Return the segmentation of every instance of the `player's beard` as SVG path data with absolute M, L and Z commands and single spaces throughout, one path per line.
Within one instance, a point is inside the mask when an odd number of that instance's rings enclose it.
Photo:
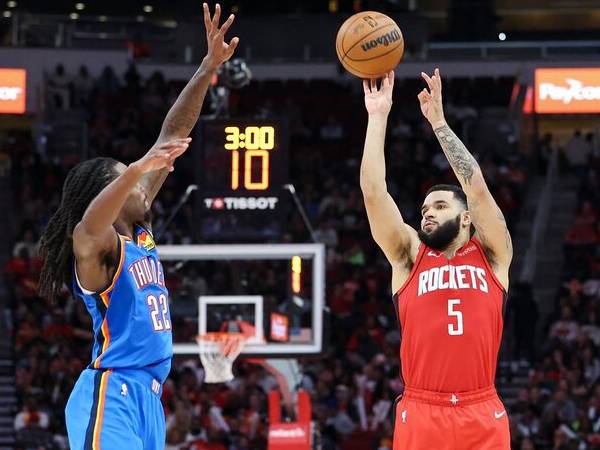
M 461 217 L 459 213 L 456 218 L 449 220 L 445 223 L 438 226 L 436 230 L 432 231 L 431 233 L 427 233 L 421 229 L 418 231 L 418 235 L 421 241 L 431 248 L 440 251 L 446 249 L 451 242 L 457 237 L 460 231 L 460 223 Z

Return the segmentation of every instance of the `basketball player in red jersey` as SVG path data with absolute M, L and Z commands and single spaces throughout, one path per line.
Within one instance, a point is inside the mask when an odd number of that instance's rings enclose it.
M 360 175 L 360 180 L 372 235 L 392 266 L 392 288 L 402 336 L 400 354 L 405 390 L 395 409 L 394 450 L 510 450 L 509 422 L 506 411 L 495 390 L 494 383 L 498 353 L 502 337 L 504 305 L 508 288 L 508 273 L 512 255 L 512 244 L 504 217 L 489 191 L 479 165 L 445 121 L 442 104 L 442 86 L 440 74 L 437 68 L 434 75 L 421 74 L 428 87 L 418 94 L 421 111 L 430 124 L 462 188 L 452 185 L 436 185 L 428 191 L 421 207 L 421 225 L 418 231 L 405 223 L 398 208 L 386 189 L 384 148 L 387 118 L 391 108 L 394 73 L 386 75 L 378 88 L 376 80 L 364 81 L 365 104 L 368 112 L 368 124 Z

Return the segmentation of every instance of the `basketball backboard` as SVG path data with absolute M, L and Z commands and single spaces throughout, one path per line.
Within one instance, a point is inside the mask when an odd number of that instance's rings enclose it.
M 226 331 L 245 333 L 249 338 L 243 351 L 245 355 L 276 357 L 287 357 L 320 353 L 322 349 L 325 281 L 325 250 L 322 244 L 233 244 L 229 245 L 199 245 L 159 246 L 158 251 L 164 267 L 167 284 L 171 292 L 171 316 L 173 324 L 174 354 L 197 354 L 199 348 L 195 337 L 200 334 Z

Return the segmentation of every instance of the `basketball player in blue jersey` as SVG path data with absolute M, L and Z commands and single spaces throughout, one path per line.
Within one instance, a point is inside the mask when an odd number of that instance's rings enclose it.
M 109 158 L 97 158 L 80 163 L 69 172 L 64 185 L 60 207 L 52 217 L 41 239 L 40 250 L 44 263 L 40 278 L 40 294 L 53 300 L 65 284 L 79 301 L 83 301 L 92 318 L 95 338 L 91 363 L 81 374 L 70 396 L 66 409 L 66 422 L 71 450 L 91 449 L 96 450 L 163 450 L 165 445 L 165 418 L 160 399 L 162 385 L 170 370 L 172 354 L 172 340 L 168 296 L 162 267 L 156 252 L 149 215 L 150 205 L 177 158 L 186 151 L 190 140 L 188 136 L 197 120 L 211 79 L 217 68 L 231 57 L 239 41 L 237 37 L 226 43 L 223 37 L 235 18 L 231 15 L 219 29 L 220 7 L 217 3 L 213 18 L 204 3 L 204 19 L 209 50 L 201 65 L 167 114 L 157 141 L 147 154 L 128 166 Z

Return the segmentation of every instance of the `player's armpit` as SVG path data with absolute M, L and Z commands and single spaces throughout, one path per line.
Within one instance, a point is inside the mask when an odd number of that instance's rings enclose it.
M 485 250 L 490 261 L 494 266 L 507 269 L 511 262 L 513 254 L 512 242 L 505 218 L 486 185 L 485 184 L 474 191 L 467 194 L 469 211 L 471 215 L 472 222 L 477 232 L 476 235 Z
M 380 195 L 364 196 L 364 200 L 372 236 L 384 253 L 390 264 L 394 265 L 398 263 L 406 262 L 410 261 L 413 256 L 414 250 L 418 248 L 419 240 L 417 233 L 414 229 L 405 223 L 397 206 L 390 194 L 386 192 Z
M 94 292 L 101 290 L 108 284 L 109 279 L 118 258 L 119 237 L 116 231 L 112 226 L 101 236 L 94 236 L 86 232 L 84 225 L 80 222 L 76 226 L 73 232 L 73 248 L 76 265 L 78 278 L 84 288 Z

